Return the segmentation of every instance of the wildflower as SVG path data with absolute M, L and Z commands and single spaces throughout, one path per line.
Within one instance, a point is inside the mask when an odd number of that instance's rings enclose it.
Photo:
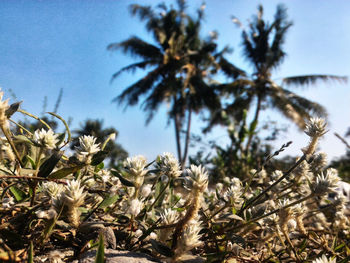
M 143 234 L 142 230 L 139 229 L 135 231 L 134 235 L 137 239 L 138 238 Z
M 1 148 L 0 146 L 1 151 L 5 153 L 5 156 L 1 158 L 6 158 L 12 162 L 16 161 L 15 160 L 15 156 L 11 147 L 9 143 L 8 142 L 4 142 L 1 146 Z
M 295 229 L 297 225 L 297 223 L 294 219 L 290 219 L 289 221 L 288 219 L 287 226 L 289 230 L 290 231 Z
M 201 236 L 203 236 L 198 233 L 201 231 L 201 227 L 199 226 L 199 222 L 192 222 L 192 224 L 189 224 L 182 233 L 182 234 L 179 240 L 178 245 L 175 251 L 174 260 L 178 260 L 179 259 L 185 254 L 189 251 L 196 247 L 202 246 L 200 245 L 204 242 L 200 241 Z
M 137 216 L 140 212 L 143 206 L 143 203 L 138 199 L 136 198 L 131 201 L 128 209 L 127 212 L 128 213 L 134 216 Z
M 82 192 L 84 191 L 84 186 L 82 187 L 80 187 L 80 181 L 78 180 L 72 180 L 67 182 L 67 186 L 64 188 L 66 188 L 63 194 L 63 198 L 66 204 L 68 204 L 71 206 L 79 207 L 80 206 L 83 204 L 86 193 Z
M 3 198 L 2 200 L 2 204 L 3 208 L 9 208 L 13 205 L 15 204 L 14 199 L 15 198 L 12 197 L 8 198 Z
M 8 103 L 9 99 L 2 101 L 4 93 L 1 90 L 0 92 L 0 125 L 2 126 L 7 125 L 7 121 L 6 110 L 9 108 Z
M 54 198 L 58 196 L 59 194 L 65 190 L 65 186 L 64 185 L 55 183 L 56 182 L 48 181 L 50 182 L 45 182 L 41 184 L 41 188 L 42 188 L 44 192 L 47 197 Z
M 180 165 L 178 161 L 173 155 L 172 153 L 165 152 L 162 156 L 160 154 L 157 158 L 156 163 L 156 168 L 160 170 L 171 178 L 176 178 L 180 176 L 181 174 Z
M 328 259 L 324 254 L 322 257 L 318 258 L 311 262 L 314 263 L 336 263 L 336 258 L 332 259 Z
M 123 164 L 125 169 L 129 172 L 130 175 L 135 177 L 135 178 L 144 176 L 147 174 L 147 170 L 145 170 L 146 165 L 147 165 L 145 156 L 139 155 L 138 155 L 131 158 L 129 157 L 125 160 Z
M 325 129 L 327 124 L 326 123 L 324 119 L 320 118 L 311 118 L 309 122 L 309 123 L 306 124 L 306 127 L 304 132 L 310 137 L 319 137 L 323 136 L 326 132 L 326 130 Z
M 318 139 L 326 133 L 326 123 L 324 119 L 318 118 L 311 118 L 308 124 L 306 124 L 306 127 L 304 132 L 309 136 L 310 136 L 311 140 L 306 148 L 301 149 L 305 155 L 311 155 L 315 152 L 316 146 L 317 148 Z
M 105 184 L 109 181 L 111 180 L 110 172 L 107 170 L 103 169 L 98 172 L 98 173 L 101 177 L 103 183 Z
M 37 130 L 35 131 L 33 136 L 34 142 L 38 144 L 41 147 L 45 147 L 49 149 L 54 149 L 59 141 L 58 138 L 58 134 L 54 134 L 54 132 L 50 129 L 46 131 L 45 129 L 40 129 L 42 130 Z
M 142 189 L 141 187 L 141 193 L 140 191 L 141 196 L 145 198 L 148 197 L 151 192 L 152 188 L 151 190 L 152 185 L 150 184 L 146 184 L 148 185 L 143 185 Z
M 77 227 L 79 227 L 78 226 L 80 222 L 80 212 L 78 209 L 84 202 L 85 197 L 86 193 L 83 192 L 84 188 L 80 186 L 80 181 L 76 180 L 73 180 L 68 182 L 64 192 L 60 193 L 58 197 L 54 199 L 54 205 L 55 207 L 60 209 L 63 205 L 67 208 L 66 214 L 69 222 L 70 222 L 72 226 Z
M 83 155 L 84 156 L 88 155 L 92 155 L 100 151 L 99 142 L 97 145 L 96 142 L 96 137 L 88 135 L 84 135 L 84 136 L 79 137 L 79 141 L 80 145 L 75 149 L 79 152 L 79 155 Z
M 318 173 L 322 171 L 327 165 L 327 154 L 323 152 L 317 154 L 311 163 L 311 168 L 314 172 Z
M 239 187 L 231 186 L 224 194 L 224 199 L 232 206 L 236 208 L 240 207 L 244 201 L 242 197 L 241 199 L 242 191 L 243 190 Z
M 187 169 L 187 172 L 191 179 L 193 183 L 193 187 L 202 191 L 203 191 L 207 188 L 208 182 L 208 174 L 205 170 L 205 168 L 200 165 L 199 166 L 193 165 L 191 165 L 190 169 Z
M 170 209 L 165 209 L 163 213 L 162 212 L 160 216 L 162 220 L 162 221 L 164 224 L 165 225 L 173 224 L 178 221 L 179 215 L 176 211 L 169 208 Z
M 338 186 L 339 181 L 340 179 L 337 174 L 337 172 L 335 169 L 329 168 L 331 169 L 327 169 L 326 174 L 322 173 L 317 176 L 316 181 L 312 184 L 310 186 L 311 191 L 316 195 L 318 195 L 318 196 L 327 194 L 329 192 L 335 191 Z
M 48 219 L 48 220 L 52 219 L 57 216 L 57 212 L 53 209 L 48 209 L 50 210 L 39 210 L 35 212 L 36 216 L 39 218 L 44 219 Z
M 162 219 L 161 224 L 164 225 L 171 225 L 179 221 L 179 213 L 176 211 L 169 208 L 167 209 L 165 209 L 163 213 L 160 214 L 160 218 Z M 169 239 L 173 230 L 172 228 L 166 228 L 162 229 L 159 229 L 158 234 L 158 240 L 164 243 Z

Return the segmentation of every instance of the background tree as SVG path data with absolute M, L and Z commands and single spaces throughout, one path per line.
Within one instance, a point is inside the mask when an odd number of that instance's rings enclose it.
M 150 121 L 161 104 L 165 102 L 171 106 L 167 116 L 174 124 L 178 157 L 184 167 L 187 157 L 191 125 L 191 117 L 193 112 L 197 113 L 205 108 L 212 110 L 220 108 L 220 101 L 217 93 L 209 84 L 210 76 L 217 70 L 216 55 L 216 45 L 213 38 L 204 40 L 200 38 L 200 27 L 203 16 L 203 8 L 198 10 L 197 17 L 193 18 L 185 13 L 186 8 L 184 0 L 177 1 L 178 9 L 169 8 L 164 4 L 159 5 L 160 13 L 147 6 L 131 5 L 131 11 L 133 15 L 138 15 L 142 21 L 146 21 L 146 28 L 153 35 L 154 43 L 149 43 L 135 36 L 131 37 L 125 41 L 108 45 L 109 50 L 121 49 L 125 52 L 142 59 L 142 61 L 126 66 L 113 75 L 113 79 L 123 72 L 139 69 L 150 69 L 144 77 L 125 89 L 114 101 L 128 105 L 136 105 L 141 97 L 145 98 L 141 106 L 147 113 L 147 119 L 146 124 Z M 186 135 L 182 146 L 180 134 L 183 129 Z
M 249 126 L 249 133 L 246 144 L 245 149 L 247 155 L 256 129 L 261 110 L 269 107 L 278 110 L 282 115 L 291 120 L 302 129 L 305 127 L 305 120 L 315 115 L 326 117 L 326 111 L 324 107 L 317 103 L 296 94 L 287 88 L 293 85 L 303 85 L 314 84 L 318 81 L 326 81 L 333 80 L 345 82 L 348 78 L 331 75 L 311 75 L 297 76 L 284 78 L 279 85 L 272 78 L 273 71 L 277 69 L 282 63 L 286 55 L 283 49 L 283 47 L 288 29 L 293 25 L 287 18 L 286 8 L 281 5 L 278 6 L 275 14 L 274 21 L 271 23 L 263 19 L 263 8 L 260 4 L 258 8 L 258 13 L 249 25 L 248 30 L 244 29 L 240 22 L 236 18 L 232 18 L 234 22 L 240 25 L 242 32 L 244 56 L 253 68 L 252 74 L 241 75 L 239 79 L 227 84 L 221 85 L 218 87 L 223 93 L 232 95 L 233 102 L 225 105 L 224 111 L 218 111 L 212 116 L 211 125 L 225 122 L 222 113 L 231 116 L 239 123 L 242 119 L 243 109 L 249 110 L 252 104 L 255 104 L 255 110 L 253 118 Z M 226 76 L 234 76 L 234 72 L 230 71 L 234 68 L 229 61 L 224 60 L 226 67 L 224 67 Z

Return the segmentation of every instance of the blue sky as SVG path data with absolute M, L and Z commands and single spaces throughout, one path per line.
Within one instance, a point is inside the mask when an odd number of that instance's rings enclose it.
M 111 102 L 120 92 L 143 74 L 141 71 L 134 75 L 124 74 L 112 83 L 110 81 L 112 74 L 122 67 L 136 61 L 120 52 L 112 53 L 106 50 L 108 44 L 124 40 L 133 35 L 137 35 L 147 40 L 152 41 L 142 23 L 128 12 L 128 5 L 134 3 L 156 5 L 159 1 L 94 0 L 66 1 L 2 0 L 0 4 L 0 85 L 5 92 L 5 97 L 10 97 L 11 90 L 19 100 L 23 100 L 22 108 L 34 114 L 41 115 L 44 96 L 48 97 L 48 111 L 53 110 L 60 88 L 64 90 L 62 101 L 58 113 L 66 119 L 73 117 L 72 127 L 77 127 L 86 118 L 95 118 L 104 119 L 105 127 L 114 126 L 119 132 L 118 142 L 131 154 L 144 154 L 150 159 L 165 151 L 175 152 L 173 125 L 167 126 L 166 107 L 161 108 L 152 122 L 145 127 L 145 116 L 138 106 L 129 108 L 125 111 Z M 350 46 L 350 1 L 303 0 L 283 1 L 268 0 L 264 2 L 265 16 L 271 20 L 278 3 L 285 3 L 288 9 L 289 18 L 294 22 L 294 26 L 290 29 L 285 46 L 288 56 L 274 77 L 277 81 L 280 77 L 304 74 L 333 74 L 349 76 Z M 255 12 L 259 1 L 233 0 L 207 0 L 206 5 L 206 20 L 201 32 L 205 38 L 213 29 L 219 32 L 219 47 L 229 45 L 233 47 L 232 61 L 243 68 L 249 70 L 249 66 L 242 58 L 240 31 L 230 20 L 231 15 L 237 16 L 245 25 Z M 298 88 L 297 92 L 325 106 L 329 112 L 330 130 L 322 144 L 322 149 L 332 157 L 340 156 L 346 152 L 342 143 L 334 137 L 333 132 L 344 133 L 350 125 L 349 84 L 341 85 L 335 83 L 306 88 Z M 289 125 L 288 133 L 276 143 L 276 147 L 289 140 L 294 140 L 293 144 L 286 153 L 296 155 L 307 142 L 307 137 L 295 129 L 293 125 L 280 118 L 279 114 L 269 111 L 264 114 L 266 120 L 278 120 L 279 123 Z M 214 138 L 219 142 L 225 143 L 225 130 L 217 127 L 208 138 Z M 193 10 L 201 5 L 202 1 L 192 0 L 188 9 Z M 201 125 L 197 124 L 193 130 L 199 132 Z

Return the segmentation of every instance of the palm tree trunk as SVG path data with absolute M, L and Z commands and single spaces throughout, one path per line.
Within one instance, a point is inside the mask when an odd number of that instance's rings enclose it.
M 190 138 L 191 120 L 192 111 L 190 107 L 188 113 L 188 115 L 187 126 L 185 142 L 184 150 L 184 154 L 181 160 L 181 167 L 184 168 L 185 166 L 186 161 L 187 157 L 189 144 Z
M 175 114 L 174 118 L 175 132 L 176 140 L 177 150 L 178 160 L 182 160 L 181 157 L 182 157 L 181 148 L 180 131 L 181 129 L 179 121 L 179 117 L 178 114 Z
M 257 105 L 254 118 L 250 125 L 249 130 L 250 133 L 248 139 L 245 150 L 245 154 L 247 157 L 249 150 L 251 144 L 255 129 L 256 129 L 258 121 L 259 114 L 261 109 L 261 97 L 262 96 L 258 95 L 257 100 Z

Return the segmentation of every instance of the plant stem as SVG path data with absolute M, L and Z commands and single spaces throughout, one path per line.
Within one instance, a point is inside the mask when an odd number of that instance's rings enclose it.
M 151 211 L 154 206 L 160 198 L 164 193 L 166 189 L 167 189 L 170 184 L 170 178 L 167 183 L 160 193 L 159 194 L 151 205 L 147 210 L 147 212 Z
M 300 163 L 307 159 L 305 153 L 294 165 L 277 180 L 258 195 L 252 199 L 247 202 L 240 210 L 238 214 L 239 215 L 241 215 L 244 210 L 250 207 L 258 200 L 263 196 L 270 190 L 284 179 L 298 166 L 300 165 Z
M 186 133 L 185 144 L 184 149 L 184 153 L 181 160 L 181 167 L 184 168 L 185 166 L 186 161 L 187 157 L 189 144 L 190 138 L 191 120 L 191 118 L 192 112 L 191 107 L 188 112 L 187 128 Z
M 22 168 L 23 166 L 23 164 L 19 154 L 15 146 L 11 137 L 8 132 L 8 128 L 4 125 L 0 125 L 1 129 L 3 132 L 13 151 L 15 155 L 17 160 L 19 163 Z
M 229 229 L 230 231 L 243 226 L 247 225 L 251 223 L 253 223 L 262 219 L 278 212 L 281 210 L 288 208 L 297 204 L 305 201 L 315 196 L 312 192 L 311 194 L 301 199 L 291 203 L 285 206 L 274 210 L 268 213 L 258 217 L 254 218 L 253 219 L 239 225 L 238 225 L 231 229 Z

